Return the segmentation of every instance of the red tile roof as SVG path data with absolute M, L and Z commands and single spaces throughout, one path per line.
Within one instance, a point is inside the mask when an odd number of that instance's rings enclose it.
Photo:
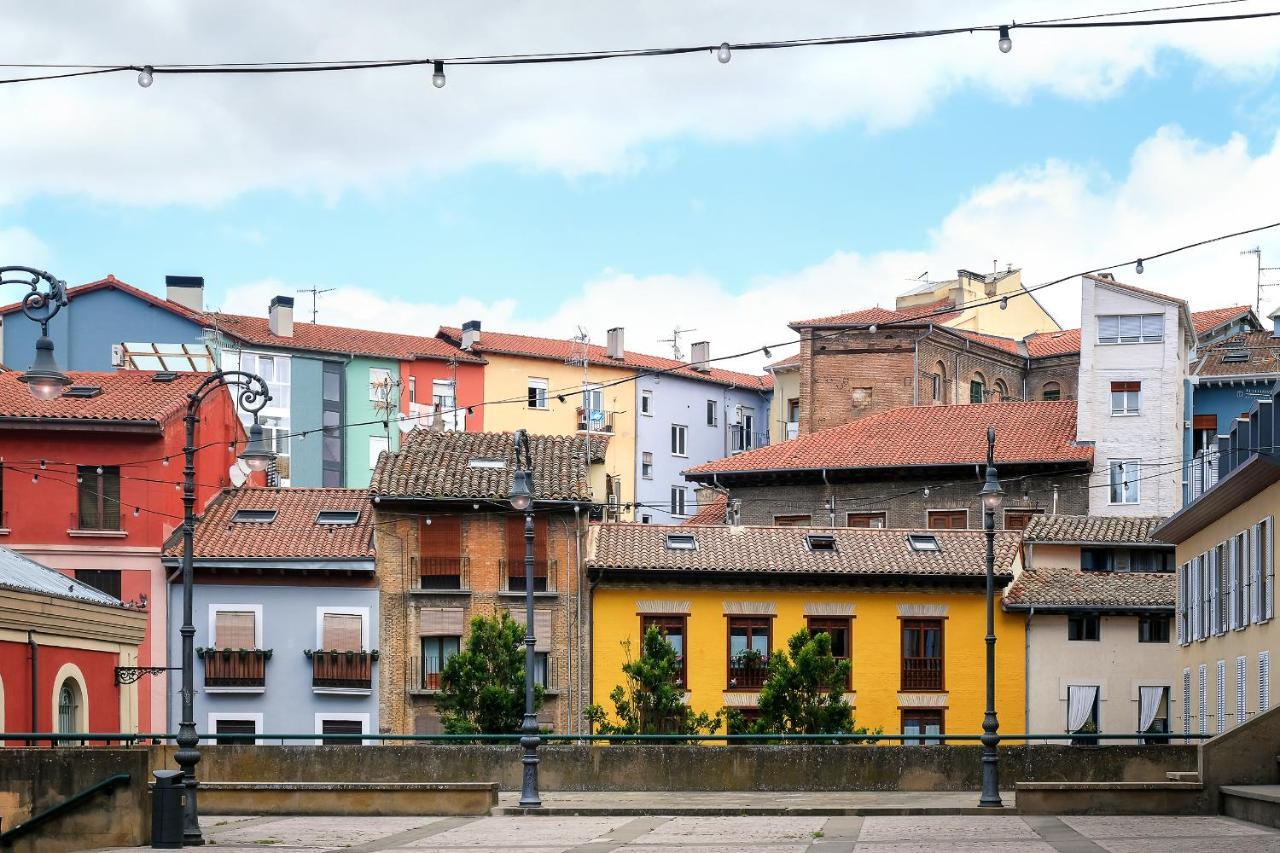
M 194 543 L 196 558 L 260 558 L 338 560 L 373 560 L 372 535 L 375 523 L 367 490 L 326 488 L 246 488 L 222 490 L 197 521 Z M 317 513 L 332 510 L 354 510 L 360 513 L 355 525 L 316 524 Z M 276 516 L 271 522 L 239 523 L 233 521 L 236 511 L 243 510 L 276 510 Z M 166 543 L 166 556 L 181 555 L 180 531 Z
M 1225 377 L 1263 374 L 1273 376 L 1280 373 L 1280 340 L 1269 331 L 1254 331 L 1229 337 L 1202 351 L 1198 362 L 1191 372 L 1200 377 Z M 1234 353 L 1238 357 L 1243 357 L 1244 361 L 1224 361 L 1227 353 Z
M 171 381 L 156 381 L 156 373 L 145 371 L 118 371 L 114 372 L 69 372 L 73 385 L 100 388 L 101 394 L 90 397 L 64 397 L 49 401 L 36 400 L 30 394 L 25 384 L 18 381 L 19 372 L 0 373 L 0 419 L 39 418 L 61 420 L 105 420 L 163 424 L 185 412 L 187 397 L 209 374 L 199 373 L 176 373 Z
M 711 479 L 712 474 L 743 473 L 786 470 L 856 469 L 919 466 L 972 465 L 985 462 L 987 426 L 997 428 L 996 462 L 1001 464 L 1022 463 L 1088 463 L 1093 457 L 1092 447 L 1076 445 L 1076 403 L 1072 401 L 1041 401 L 941 406 L 903 407 L 864 417 L 857 421 L 698 466 L 685 472 L 689 479 Z
M 952 331 L 970 340 L 1019 356 L 1024 355 L 1019 341 L 1010 338 L 959 329 L 952 329 Z
M 824 317 L 807 320 L 790 322 L 790 326 L 795 329 L 818 326 L 864 325 L 897 322 L 905 322 L 919 319 L 942 323 L 957 316 L 962 312 L 948 309 L 954 309 L 954 301 L 950 299 L 941 299 L 936 301 L 899 310 L 876 307 Z
M 1033 333 L 1024 339 L 1028 354 L 1031 358 L 1046 357 L 1079 353 L 1081 340 L 1080 329 L 1073 329 L 1050 332 Z
M 1106 611 L 1161 610 L 1173 611 L 1176 600 L 1176 575 L 1172 573 L 1083 571 L 1076 568 L 1055 567 L 1024 570 L 1005 591 L 1002 604 L 1006 610 L 1025 610 L 1031 608 L 1052 611 L 1056 608 L 1087 608 Z
M 606 346 L 588 345 L 587 357 L 590 364 L 646 371 L 660 371 L 687 378 L 752 389 L 763 390 L 771 388 L 773 384 L 772 376 L 749 374 L 712 367 L 706 371 L 695 370 L 686 362 L 624 350 L 624 359 L 611 359 Z M 486 331 L 481 332 L 479 341 L 472 350 L 480 354 L 491 353 L 563 361 L 582 357 L 582 344 L 575 341 Z M 456 327 L 441 327 L 437 335 L 455 344 L 461 343 L 461 329 Z
M 684 521 L 682 525 L 710 525 L 725 524 L 728 505 L 728 495 L 723 493 L 716 493 L 709 501 L 701 505 L 695 515 Z
M 218 313 L 206 315 L 207 324 L 216 327 L 227 335 L 251 345 L 335 353 L 350 353 L 401 360 L 420 358 L 445 360 L 454 359 L 460 362 L 484 363 L 482 359 L 438 338 L 300 322 L 294 321 L 292 337 L 277 336 L 270 331 L 268 318 Z
M 801 362 L 801 354 L 797 353 L 784 359 L 772 363 L 766 366 L 766 370 L 773 371 L 799 366 Z
M 1246 305 L 1239 305 L 1193 312 L 1192 317 L 1196 335 L 1200 336 L 1219 326 L 1246 315 L 1252 311 L 1252 306 Z

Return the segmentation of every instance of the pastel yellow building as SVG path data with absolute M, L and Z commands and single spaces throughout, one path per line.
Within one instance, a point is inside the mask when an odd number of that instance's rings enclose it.
M 955 279 L 938 282 L 924 282 L 896 298 L 896 310 L 906 312 L 941 301 L 949 301 L 958 313 L 939 320 L 941 325 L 969 331 L 1018 339 L 1037 332 L 1059 331 L 1061 327 L 1032 294 L 1027 293 L 1022 283 L 1020 270 L 1010 268 L 1005 271 L 988 274 L 959 270 Z M 1009 297 L 1003 306 L 994 299 Z
M 886 732 L 980 734 L 985 701 L 985 538 L 980 531 L 912 531 L 883 529 L 604 524 L 591 528 L 588 546 L 588 577 L 592 584 L 592 701 L 611 711 L 607 694 L 622 681 L 625 655 L 638 653 L 643 628 L 659 625 L 682 658 L 688 702 L 695 711 L 713 713 L 732 706 L 751 719 L 757 708 L 766 668 L 741 653 L 750 648 L 769 656 L 801 628 L 830 633 L 835 653 L 850 658 L 852 674 L 847 693 L 857 725 Z M 1022 618 L 996 610 L 997 711 L 1006 732 L 1021 733 L 1024 720 L 1024 631 Z M 1001 531 L 996 538 L 997 584 L 1002 587 L 1011 580 L 1019 562 L 1019 534 Z
M 797 437 L 799 433 L 801 366 L 800 354 L 788 358 L 766 366 L 765 370 L 773 376 L 774 387 L 770 417 L 770 444 L 776 444 Z

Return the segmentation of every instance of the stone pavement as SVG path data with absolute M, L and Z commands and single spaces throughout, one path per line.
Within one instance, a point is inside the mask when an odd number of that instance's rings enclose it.
M 1280 850 L 1280 832 L 1222 817 L 1021 817 L 999 814 L 934 816 L 639 816 L 525 816 L 461 818 L 431 817 L 212 817 L 203 820 L 209 848 L 214 851 L 278 851 L 282 853 L 383 853 L 483 853 L 731 853 L 919 853 L 935 851 L 1014 853 L 1251 853 Z
M 935 792 L 913 791 L 778 792 L 689 791 L 669 792 L 574 792 L 556 791 L 545 794 L 543 808 L 537 814 L 629 816 L 650 815 L 681 816 L 745 815 L 865 815 L 992 814 L 992 810 L 978 807 L 979 791 Z M 519 814 L 528 812 L 518 807 L 519 792 L 501 792 L 496 814 Z M 1006 813 L 1013 813 L 1014 791 L 1001 792 Z

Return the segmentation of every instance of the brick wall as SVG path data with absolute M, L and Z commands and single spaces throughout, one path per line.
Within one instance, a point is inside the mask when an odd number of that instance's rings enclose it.
M 439 731 L 439 719 L 434 710 L 434 691 L 424 689 L 421 678 L 420 612 L 425 608 L 463 609 L 464 626 L 476 615 L 490 616 L 513 607 L 523 611 L 524 592 L 505 592 L 504 563 L 507 553 L 507 512 L 446 510 L 393 512 L 377 510 L 376 544 L 382 618 L 381 645 L 380 708 L 382 731 L 392 733 L 427 733 Z M 550 610 L 552 628 L 548 662 L 548 694 L 539 718 L 559 733 L 582 730 L 581 709 L 585 707 L 587 678 L 586 616 L 579 617 L 580 577 L 576 515 L 559 511 L 548 516 L 548 592 L 536 594 L 535 610 Z M 462 516 L 462 554 L 468 561 L 462 585 L 470 591 L 422 591 L 414 558 L 418 554 L 420 521 L 425 516 L 438 517 L 446 514 Z
M 1042 399 L 1042 390 L 1045 383 L 1052 381 L 1060 384 L 1062 400 L 1078 399 L 1079 354 L 1040 359 L 1034 361 L 1027 377 L 1028 398 L 1037 400 Z
M 966 404 L 970 402 L 970 381 L 980 373 L 985 382 L 989 399 L 1001 381 L 1007 392 L 1005 399 L 1023 399 L 1023 379 L 1025 360 L 1019 356 L 979 347 L 957 346 L 954 338 L 944 333 L 934 333 L 922 339 L 919 345 L 920 403 L 933 403 L 932 384 L 940 363 L 945 370 L 944 399 L 938 402 L 946 404 Z

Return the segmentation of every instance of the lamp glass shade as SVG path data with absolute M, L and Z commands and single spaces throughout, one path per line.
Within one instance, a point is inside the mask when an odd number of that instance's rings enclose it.
M 37 339 L 35 357 L 30 368 L 18 377 L 18 380 L 26 384 L 30 393 L 34 398 L 42 400 L 53 400 L 61 397 L 65 388 L 73 381 L 59 369 L 54 354 L 54 345 L 51 339 L 43 335 Z
M 511 506 L 518 511 L 525 511 L 532 505 L 533 499 L 531 487 L 531 477 L 528 471 L 515 471 L 513 477 L 512 491 L 510 499 Z
M 249 440 L 244 450 L 238 457 L 251 471 L 258 472 L 265 471 L 275 459 L 276 455 L 267 445 L 264 439 L 262 427 L 256 422 L 250 426 L 248 433 Z

